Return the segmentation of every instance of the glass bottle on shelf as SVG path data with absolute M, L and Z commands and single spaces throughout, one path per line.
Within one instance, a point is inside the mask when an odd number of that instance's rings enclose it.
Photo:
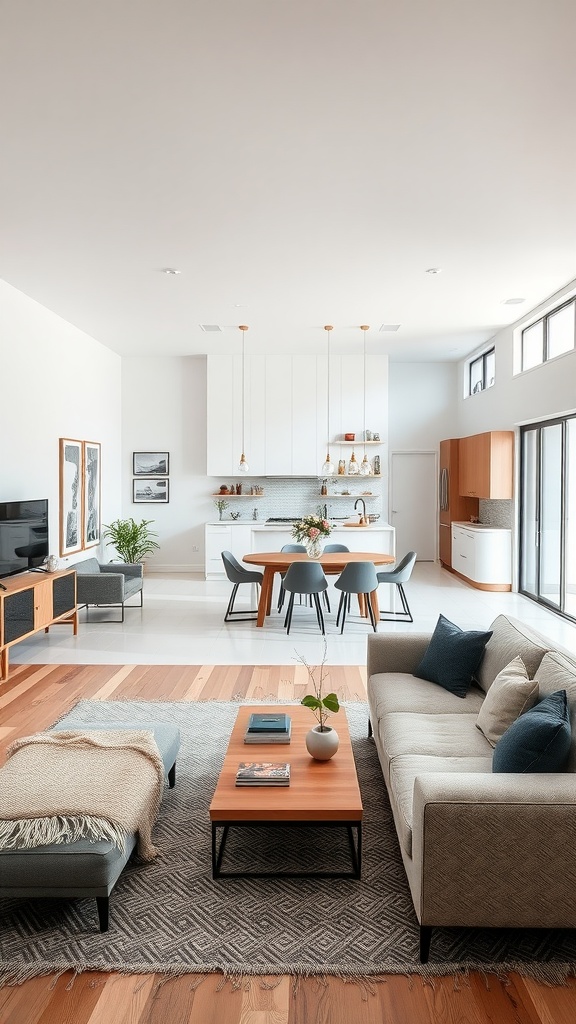
M 380 475 L 380 457 L 381 456 L 377 455 L 374 458 L 373 463 L 373 467 L 374 475 Z
M 346 473 L 346 464 L 344 459 L 340 459 L 338 465 L 338 475 L 345 475 Z
M 349 475 L 357 475 L 359 472 L 358 466 L 355 455 L 353 450 L 349 463 L 348 470 Z

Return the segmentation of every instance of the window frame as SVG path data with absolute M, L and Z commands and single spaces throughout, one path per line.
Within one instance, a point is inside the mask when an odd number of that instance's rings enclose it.
M 468 397 L 481 393 L 494 385 L 495 381 L 495 371 L 494 374 L 494 379 L 491 384 L 486 384 L 487 376 L 487 360 L 489 356 L 494 355 L 495 361 L 495 345 L 492 345 L 491 347 L 472 359 L 468 364 Z M 482 368 L 481 381 L 482 385 L 479 389 L 477 384 L 473 390 L 472 385 L 472 368 L 479 363 L 482 363 Z
M 520 373 L 527 372 L 545 363 L 576 351 L 576 297 L 573 296 L 568 299 L 544 314 L 535 320 L 527 324 L 521 329 L 520 336 Z M 573 343 L 572 348 L 553 356 L 550 356 L 549 349 L 549 320 L 571 304 L 573 308 Z M 542 357 L 540 362 L 528 367 L 524 366 L 525 359 L 524 340 L 525 333 L 539 323 L 542 323 Z

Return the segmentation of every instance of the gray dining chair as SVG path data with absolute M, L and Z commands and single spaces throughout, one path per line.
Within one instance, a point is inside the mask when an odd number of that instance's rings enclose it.
M 343 634 L 347 610 L 349 606 L 349 598 L 350 594 L 364 595 L 372 626 L 376 633 L 377 624 L 369 595 L 378 588 L 378 580 L 376 570 L 373 562 L 365 562 L 351 562 L 346 565 L 334 585 L 341 593 L 336 622 L 337 627 L 341 621 L 341 630 Z
M 290 632 L 295 594 L 311 596 L 314 602 L 319 626 L 323 636 L 325 632 L 325 626 L 319 594 L 325 592 L 328 586 L 328 582 L 320 564 L 314 561 L 293 563 L 288 569 L 283 580 L 283 589 L 290 594 L 284 626 L 288 634 Z
M 234 618 L 237 621 L 253 621 L 257 615 L 257 609 L 248 611 L 234 611 L 233 606 L 240 584 L 247 583 L 261 585 L 263 580 L 263 573 L 256 570 L 252 571 L 244 568 L 230 551 L 224 550 L 221 554 L 226 574 L 233 587 L 224 620 L 226 623 Z
M 349 552 L 350 549 L 344 544 L 338 543 L 332 543 L 324 546 L 324 553 L 328 553 L 332 552 L 337 553 Z
M 403 585 L 409 580 L 412 573 L 417 556 L 417 552 L 409 551 L 396 566 L 396 568 L 388 571 L 381 571 L 377 573 L 378 583 L 383 583 L 394 584 L 397 586 L 403 608 L 403 612 L 395 612 L 391 610 L 384 611 L 380 610 L 380 621 L 398 621 L 413 622 L 413 618 L 407 601 Z
M 303 544 L 286 544 L 281 547 L 281 552 L 306 553 L 306 548 Z M 285 593 L 283 586 L 283 579 L 286 573 L 282 573 L 280 576 L 280 588 L 278 600 L 277 611 L 281 612 L 284 603 Z M 328 612 L 331 610 L 327 592 L 324 592 L 323 596 L 325 605 Z M 312 607 L 312 599 L 309 595 L 309 603 Z
M 295 544 L 289 543 L 282 546 L 280 550 L 283 553 L 306 553 L 306 548 L 303 544 L 293 543 Z M 280 614 L 284 603 L 285 593 L 283 586 L 283 580 L 286 573 L 280 573 L 280 588 L 278 598 L 277 610 Z

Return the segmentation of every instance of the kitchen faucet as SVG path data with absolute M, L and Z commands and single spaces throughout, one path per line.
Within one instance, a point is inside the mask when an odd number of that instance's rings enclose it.
M 354 511 L 358 510 L 357 509 L 358 503 L 361 503 L 362 508 L 362 512 L 359 513 L 360 517 L 360 525 L 367 525 L 366 508 L 365 501 L 362 497 L 358 497 L 354 505 Z

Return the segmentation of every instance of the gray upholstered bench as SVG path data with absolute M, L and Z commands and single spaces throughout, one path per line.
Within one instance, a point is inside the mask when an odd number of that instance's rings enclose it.
M 100 929 L 104 933 L 108 928 L 110 894 L 120 874 L 130 857 L 136 844 L 136 834 L 128 836 L 124 853 L 108 840 L 93 842 L 82 840 L 72 843 L 55 844 L 29 849 L 0 851 L 0 898 L 80 897 L 96 899 Z M 177 727 L 167 723 L 109 722 L 74 723 L 69 717 L 64 723 L 54 726 L 53 731 L 77 728 L 84 730 L 151 730 L 161 755 L 170 788 L 175 785 L 175 765 L 180 743 L 180 733 Z
M 121 619 L 112 621 L 124 622 L 124 604 L 131 597 L 138 593 L 140 594 L 140 608 L 143 604 L 143 566 L 140 562 L 135 564 L 118 562 L 102 563 L 92 557 L 68 566 L 77 572 L 77 602 L 80 607 L 85 606 L 88 612 L 89 605 L 116 607 L 121 607 Z

